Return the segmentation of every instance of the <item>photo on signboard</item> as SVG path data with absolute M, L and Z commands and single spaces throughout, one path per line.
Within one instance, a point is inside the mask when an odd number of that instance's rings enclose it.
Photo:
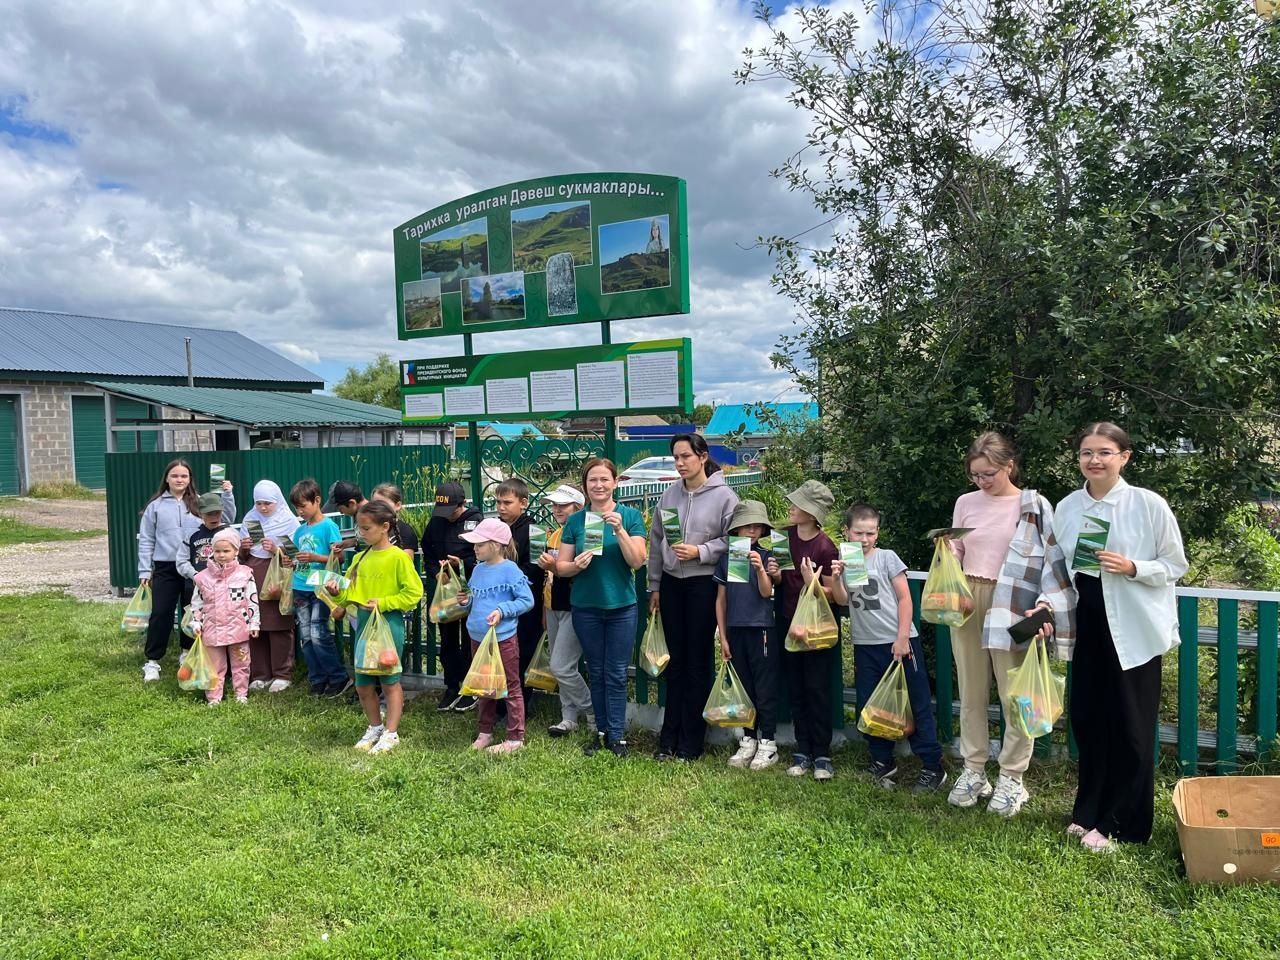
M 489 269 L 487 217 L 462 223 L 433 233 L 422 239 L 420 246 L 421 276 L 422 280 L 439 279 L 441 293 L 459 292 L 462 279 L 488 274 Z
M 669 216 L 661 215 L 616 223 L 600 225 L 601 294 L 614 294 L 670 286 Z
M 406 330 L 424 330 L 442 327 L 441 296 L 441 282 L 438 277 L 424 280 L 405 282 L 402 286 Z
M 548 258 L 545 272 L 547 303 L 547 315 L 551 317 L 575 315 L 578 311 L 577 284 L 572 254 L 566 252 L 554 254 Z
M 528 273 L 545 271 L 549 257 L 561 253 L 571 253 L 575 267 L 592 264 L 591 225 L 591 210 L 589 201 L 549 204 L 515 210 L 510 213 L 514 269 Z
M 471 324 L 525 319 L 525 296 L 524 273 L 520 271 L 467 278 L 462 280 L 463 324 Z

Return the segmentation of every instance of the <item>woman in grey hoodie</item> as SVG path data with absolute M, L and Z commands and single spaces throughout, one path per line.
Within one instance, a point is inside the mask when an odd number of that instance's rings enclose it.
M 648 563 L 649 609 L 660 614 L 671 658 L 666 669 L 666 706 L 655 760 L 694 760 L 703 752 L 705 729 L 702 713 L 713 679 L 716 585 L 712 577 L 718 560 L 727 550 L 729 524 L 738 500 L 700 434 L 684 434 L 673 437 L 670 446 L 680 478 L 665 491 L 651 520 Z

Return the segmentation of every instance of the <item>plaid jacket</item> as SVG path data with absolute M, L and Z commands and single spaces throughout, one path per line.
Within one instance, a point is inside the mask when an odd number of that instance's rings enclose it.
M 1070 661 L 1075 639 L 1075 617 L 1076 597 L 1063 551 L 1052 534 L 1052 509 L 1048 501 L 1033 490 L 1022 490 L 1019 523 L 1000 571 L 992 598 L 992 606 L 985 620 L 982 645 L 986 649 L 1010 650 L 1014 644 L 1007 630 L 1040 602 L 1046 602 L 1052 607 L 1054 616 L 1054 635 L 1050 640 L 1050 647 L 1059 658 Z

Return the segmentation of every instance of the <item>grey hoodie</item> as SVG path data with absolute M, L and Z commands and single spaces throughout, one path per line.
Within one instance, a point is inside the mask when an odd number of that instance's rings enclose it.
M 654 509 L 650 524 L 648 567 L 648 584 L 650 592 L 658 591 L 663 572 L 679 578 L 713 575 L 718 559 L 727 551 L 729 523 L 739 498 L 725 481 L 723 472 L 718 471 L 707 478 L 702 486 L 691 492 L 685 488 L 683 480 L 676 480 L 665 491 Z M 677 509 L 685 543 L 698 545 L 698 560 L 681 562 L 666 541 L 660 509 Z
M 167 490 L 148 504 L 141 519 L 138 536 L 138 574 L 140 579 L 149 578 L 153 572 L 153 563 L 157 561 L 176 562 L 184 553 L 184 541 L 203 524 L 200 517 L 190 513 L 185 502 L 176 498 Z M 234 519 L 235 505 L 233 494 L 227 491 L 220 491 L 223 507 L 223 520 L 227 523 Z

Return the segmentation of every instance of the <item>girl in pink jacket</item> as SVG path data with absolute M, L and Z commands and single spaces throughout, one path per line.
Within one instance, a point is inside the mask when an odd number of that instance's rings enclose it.
M 240 545 L 238 531 L 229 527 L 214 535 L 212 542 L 212 557 L 205 570 L 196 576 L 191 621 L 193 632 L 200 636 L 218 677 L 216 686 L 205 693 L 211 707 L 220 703 L 223 696 L 223 681 L 230 661 L 232 683 L 238 703 L 247 703 L 250 672 L 249 638 L 258 636 L 260 621 L 258 596 L 252 569 L 236 560 Z

